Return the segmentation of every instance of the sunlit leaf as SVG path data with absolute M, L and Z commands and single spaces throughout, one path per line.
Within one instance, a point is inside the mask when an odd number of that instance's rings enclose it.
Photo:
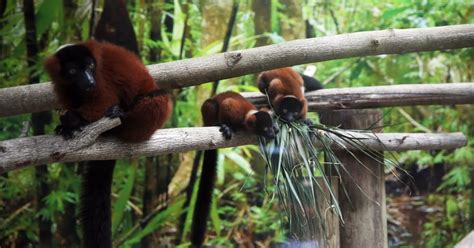
M 41 36 L 52 24 L 54 21 L 58 21 L 61 25 L 63 22 L 63 0 L 46 0 L 39 6 L 36 17 L 37 23 L 37 36 Z

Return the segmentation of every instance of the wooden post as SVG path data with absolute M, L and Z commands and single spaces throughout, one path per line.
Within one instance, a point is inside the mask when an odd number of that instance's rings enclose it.
M 337 215 L 334 211 L 329 211 L 327 206 L 324 204 L 319 204 L 320 212 L 323 213 L 323 217 L 322 221 L 324 221 L 327 229 L 325 235 L 318 239 L 319 247 L 337 248 L 341 247 L 340 244 L 340 234 L 339 219 Z M 316 192 L 316 194 L 322 194 L 325 196 L 320 196 L 319 199 L 330 199 L 329 189 L 323 186 L 323 192 Z M 339 186 L 337 183 L 333 183 L 331 188 L 335 193 L 337 198 L 340 199 L 341 195 L 337 194 Z M 319 185 L 325 185 L 321 177 L 317 178 Z M 332 182 L 337 182 L 338 178 L 333 176 L 331 179 Z M 324 238 L 327 238 L 327 243 L 324 242 Z
M 288 247 L 294 247 L 292 246 L 303 247 L 336 248 L 340 248 L 339 241 L 339 219 L 337 215 L 334 211 L 332 211 L 324 199 L 329 199 L 331 198 L 328 187 L 324 187 L 325 183 L 322 177 L 316 177 L 318 184 L 322 186 L 322 189 L 315 188 L 316 200 L 317 201 L 315 206 L 309 205 L 305 206 L 313 218 L 308 220 L 311 222 L 307 224 L 301 223 L 296 223 L 296 225 L 302 225 L 294 230 L 294 233 L 289 234 L 288 238 L 292 238 L 296 237 L 299 239 L 290 241 Z M 301 177 L 297 179 L 300 184 L 295 187 L 303 187 L 304 190 L 308 191 L 312 190 L 309 184 L 310 179 Z M 338 196 L 338 189 L 339 185 L 337 184 L 338 178 L 333 176 L 330 181 L 334 182 L 331 186 L 331 191 L 335 193 L 337 199 Z M 321 225 L 326 229 L 324 234 Z M 318 211 L 322 216 L 317 215 L 316 211 Z M 279 209 L 283 209 L 281 205 Z
M 383 248 L 387 247 L 387 233 L 384 176 L 384 166 L 376 162 L 366 155 L 360 152 L 353 152 L 357 157 L 366 167 L 362 166 L 349 154 L 343 151 L 335 153 L 344 165 L 348 172 L 342 174 L 342 184 L 339 188 L 339 201 L 345 223 L 340 229 L 340 247 L 349 248 L 369 247 L 378 248 Z M 344 129 L 365 129 L 373 127 L 381 127 L 382 112 L 378 110 L 338 110 L 336 111 L 326 111 L 321 114 L 321 123 L 334 126 L 338 126 Z M 350 200 L 346 198 L 342 188 L 344 187 L 348 193 Z

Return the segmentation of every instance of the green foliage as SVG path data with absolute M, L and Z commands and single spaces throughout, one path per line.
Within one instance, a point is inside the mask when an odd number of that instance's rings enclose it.
M 133 234 L 123 245 L 123 247 L 132 247 L 141 241 L 142 238 L 158 229 L 167 222 L 178 217 L 182 207 L 184 200 L 185 199 L 181 199 L 176 202 L 172 204 L 165 210 L 159 213 L 153 217 L 143 229 Z
M 118 198 L 114 205 L 112 213 L 112 235 L 115 236 L 117 232 L 118 227 L 123 217 L 128 200 L 130 199 L 137 170 L 138 160 L 133 160 L 130 165 L 126 169 L 129 175 L 122 189 L 119 191 Z
M 63 1 L 61 0 L 46 0 L 48 1 L 43 1 L 41 5 L 40 5 L 36 14 L 37 21 L 36 24 L 37 35 L 40 36 L 44 34 L 50 27 L 53 23 L 57 23 L 60 26 L 64 25 L 64 21 L 63 16 L 64 18 Z
M 426 247 L 454 247 L 470 230 L 468 223 L 468 216 L 463 213 L 469 212 L 469 201 L 465 194 L 446 195 L 438 194 L 432 194 L 428 199 L 428 203 L 434 207 L 441 209 L 433 214 L 428 215 L 428 221 L 423 225 L 424 229 L 423 235 L 424 239 L 424 243 Z

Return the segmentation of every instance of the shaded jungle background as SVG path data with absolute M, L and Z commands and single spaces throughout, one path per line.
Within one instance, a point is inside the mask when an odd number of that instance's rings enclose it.
M 223 51 L 249 48 L 303 38 L 319 37 L 343 33 L 394 28 L 417 28 L 470 23 L 474 23 L 474 3 L 470 0 L 443 1 L 413 0 L 384 1 L 310 0 L 128 0 L 123 2 L 135 32 L 137 50 L 146 65 L 213 54 Z M 462 132 L 470 138 L 468 145 L 455 151 L 407 152 L 399 154 L 401 165 L 414 179 L 400 172 L 400 181 L 392 175 L 398 171 L 387 171 L 389 246 L 394 247 L 405 245 L 418 247 L 451 247 L 474 228 L 474 207 L 471 201 L 474 158 L 474 107 L 467 105 L 451 106 L 421 106 L 384 109 L 385 132 Z M 194 152 L 120 161 L 114 173 L 113 194 L 113 230 L 114 246 L 145 247 L 187 245 L 190 224 L 182 210 L 193 165 Z M 0 176 L 0 247 L 72 247 L 80 245 L 77 205 L 79 198 L 81 163 L 53 164 L 9 172 Z M 104 6 L 119 1 L 57 0 L 0 0 L 0 88 L 48 81 L 40 62 L 61 45 L 88 39 L 106 12 Z M 250 245 L 265 247 L 284 241 L 285 233 L 281 226 L 277 204 L 264 189 L 265 170 L 255 145 L 223 149 L 219 155 L 217 187 L 212 206 L 207 244 L 227 246 Z M 474 48 L 461 50 L 374 56 L 330 61 L 315 64 L 317 68 L 316 77 L 328 88 L 419 83 L 473 82 L 474 73 Z M 213 83 L 174 91 L 175 109 L 167 127 L 201 126 L 199 105 L 211 94 Z M 0 140 L 53 132 L 58 122 L 58 114 L 54 112 L 0 118 Z M 215 90 L 257 91 L 254 74 L 221 81 Z M 301 72 L 306 66 L 296 66 Z M 197 190 L 191 184 L 189 191 Z M 194 208 L 192 200 L 189 209 Z

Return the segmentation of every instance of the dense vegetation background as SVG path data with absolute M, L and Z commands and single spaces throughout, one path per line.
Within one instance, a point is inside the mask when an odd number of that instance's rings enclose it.
M 417 28 L 469 23 L 474 23 L 474 3 L 470 0 L 441 1 L 415 0 L 382 1 L 378 0 L 355 1 L 339 0 L 244 0 L 240 1 L 194 0 L 127 0 L 126 4 L 136 35 L 141 56 L 146 64 L 150 64 L 219 53 L 222 49 L 232 7 L 237 8 L 237 14 L 228 50 L 236 50 L 302 38 L 317 37 L 352 32 L 393 28 Z M 386 187 L 392 197 L 388 198 L 390 245 L 397 246 L 404 243 L 415 246 L 432 247 L 450 247 L 460 240 L 474 225 L 471 202 L 471 176 L 474 163 L 474 107 L 466 105 L 453 106 L 420 106 L 386 109 L 384 118 L 385 132 L 462 132 L 469 137 L 468 145 L 455 151 L 409 152 L 400 154 L 400 160 L 418 184 L 408 190 L 404 184 Z M 158 157 L 119 161 L 114 175 L 113 196 L 113 232 L 115 245 L 153 247 L 158 244 L 165 245 L 185 244 L 190 224 L 178 225 L 194 156 L 193 152 Z M 81 167 L 81 163 L 55 164 L 49 165 L 42 170 L 29 168 L 0 175 L 0 247 L 22 247 L 28 244 L 48 246 L 75 246 L 79 245 L 77 214 Z M 228 246 L 252 243 L 258 246 L 266 246 L 284 239 L 284 232 L 279 224 L 278 209 L 264 189 L 264 169 L 255 146 L 222 149 L 219 159 L 217 190 L 214 197 L 208 243 Z M 316 76 L 329 88 L 414 83 L 472 82 L 474 75 L 474 49 L 467 49 L 346 59 L 318 63 Z M 73 0 L 34 0 L 36 17 L 35 24 L 40 61 L 63 44 L 85 40 L 89 37 L 92 11 L 98 21 L 102 11 L 103 1 Z M 39 76 L 41 81 L 49 81 L 39 62 L 28 68 L 24 9 L 26 1 L 0 0 L 0 88 L 29 84 L 32 77 Z M 168 127 L 200 126 L 201 122 L 199 113 L 200 103 L 210 95 L 211 83 L 175 91 L 175 110 Z M 33 134 L 30 114 L 0 119 L 0 141 Z M 222 81 L 217 90 L 256 91 L 254 74 Z M 42 122 L 47 124 L 45 132 L 52 133 L 58 122 L 54 112 L 51 120 L 43 117 Z M 305 66 L 296 66 L 300 71 Z

